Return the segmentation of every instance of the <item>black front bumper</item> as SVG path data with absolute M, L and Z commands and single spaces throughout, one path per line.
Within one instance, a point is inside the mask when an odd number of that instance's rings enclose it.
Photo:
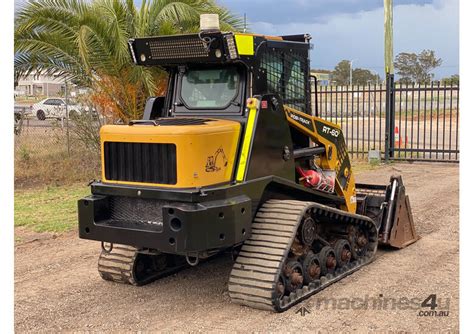
M 179 192 L 163 190 L 159 191 L 152 191 L 159 196 L 140 197 L 140 193 L 127 187 L 108 187 L 101 184 L 102 190 L 78 201 L 79 221 L 79 238 L 130 245 L 139 247 L 156 249 L 162 252 L 181 255 L 210 250 L 227 248 L 242 242 L 247 238 L 251 231 L 252 213 L 252 201 L 247 195 L 239 195 L 222 199 L 209 198 L 207 202 L 205 195 L 200 202 L 194 201 L 198 196 L 189 196 L 189 192 L 183 192 L 181 197 Z M 184 201 L 176 200 L 180 198 Z

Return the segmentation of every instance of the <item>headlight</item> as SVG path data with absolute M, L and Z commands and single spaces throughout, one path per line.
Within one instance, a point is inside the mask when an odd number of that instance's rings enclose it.
M 236 59 L 238 56 L 234 38 L 233 34 L 227 34 L 224 36 L 226 41 L 227 47 L 229 54 L 230 59 Z

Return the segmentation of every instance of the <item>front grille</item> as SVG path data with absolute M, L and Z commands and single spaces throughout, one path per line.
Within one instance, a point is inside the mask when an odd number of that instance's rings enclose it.
M 112 142 L 104 142 L 104 151 L 105 176 L 107 180 L 165 184 L 176 184 L 177 180 L 176 147 L 175 144 L 149 143 L 134 143 Z
M 163 222 L 163 217 L 162 210 L 163 206 L 170 204 L 172 202 L 161 200 L 114 196 L 110 196 L 109 199 L 110 219 L 122 221 L 152 221 Z

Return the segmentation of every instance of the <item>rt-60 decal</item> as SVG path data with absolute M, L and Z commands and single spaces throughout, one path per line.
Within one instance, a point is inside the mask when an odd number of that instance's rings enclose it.
M 340 131 L 327 126 L 323 126 L 322 131 L 324 133 L 329 134 L 336 138 L 340 135 Z

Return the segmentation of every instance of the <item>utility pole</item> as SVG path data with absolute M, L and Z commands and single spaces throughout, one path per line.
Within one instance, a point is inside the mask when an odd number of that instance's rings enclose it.
M 349 80 L 350 82 L 350 86 L 352 86 L 352 72 L 353 60 L 351 60 L 350 63 L 350 76 Z
M 385 39 L 385 74 L 393 74 L 394 70 L 393 63 L 393 0 L 384 0 L 384 11 L 385 17 L 384 21 Z
M 244 27 L 243 32 L 246 33 L 247 31 L 247 26 L 246 13 L 244 13 Z

